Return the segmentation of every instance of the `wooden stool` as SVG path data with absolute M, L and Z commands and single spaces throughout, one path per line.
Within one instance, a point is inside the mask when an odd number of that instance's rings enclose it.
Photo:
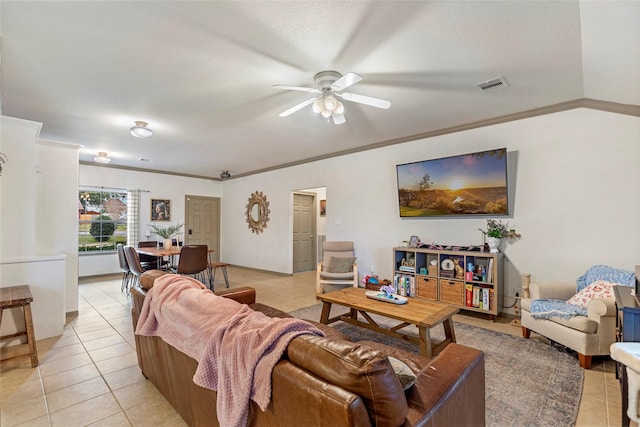
M 29 355 L 31 359 L 31 367 L 38 367 L 38 359 L 34 333 L 31 309 L 29 304 L 34 301 L 28 285 L 22 285 L 16 286 L 0 288 L 0 325 L 1 323 L 3 310 L 9 308 L 22 307 L 25 326 L 25 331 L 3 336 L 0 336 L 0 340 L 19 337 L 26 335 L 27 339 L 28 353 L 20 354 L 15 356 L 11 356 L 4 359 L 0 359 L 2 361 L 17 357 Z
M 227 289 L 228 287 L 229 289 L 229 284 L 227 272 L 226 267 L 232 265 L 228 263 L 216 262 L 210 262 L 209 267 L 212 271 L 211 280 L 211 288 L 213 291 L 215 280 L 215 273 L 217 268 L 221 268 L 223 273 Z

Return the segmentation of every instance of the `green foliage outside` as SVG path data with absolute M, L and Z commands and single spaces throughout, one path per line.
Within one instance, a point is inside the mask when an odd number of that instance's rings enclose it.
M 116 223 L 116 230 L 113 235 L 109 236 L 106 240 L 102 241 L 96 240 L 90 233 L 91 228 L 95 226 L 96 223 L 90 222 L 84 222 L 79 224 L 78 247 L 79 253 L 106 251 L 115 251 L 117 244 L 121 243 L 127 245 L 126 224 Z
M 114 233 L 115 229 L 115 222 L 111 221 L 112 219 L 107 215 L 101 215 L 95 219 L 97 220 L 108 221 L 110 222 L 93 222 L 90 229 L 90 234 L 96 241 L 101 242 L 108 241 Z

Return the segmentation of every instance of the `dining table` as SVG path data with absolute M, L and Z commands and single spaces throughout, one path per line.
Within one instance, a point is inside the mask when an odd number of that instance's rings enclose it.
M 168 248 L 162 247 L 144 247 L 136 248 L 136 251 L 140 254 L 142 254 L 159 257 L 180 255 L 182 246 L 172 246 Z

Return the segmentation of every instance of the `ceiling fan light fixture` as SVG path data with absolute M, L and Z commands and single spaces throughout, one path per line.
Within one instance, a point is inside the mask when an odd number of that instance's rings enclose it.
M 323 71 L 318 73 L 314 77 L 314 81 L 317 87 L 315 88 L 285 85 L 272 85 L 272 88 L 279 89 L 299 91 L 318 94 L 301 102 L 279 114 L 280 117 L 286 117 L 302 109 L 307 106 L 312 105 L 312 109 L 314 113 L 319 114 L 328 121 L 332 117 L 334 124 L 342 124 L 346 122 L 344 115 L 345 108 L 338 98 L 348 101 L 383 109 L 389 109 L 391 104 L 388 100 L 346 92 L 343 91 L 364 79 L 361 75 L 351 72 L 343 75 L 335 71 Z
M 329 111 L 333 111 L 336 107 L 337 106 L 337 102 L 336 98 L 331 95 L 329 95 L 324 98 L 324 105 L 325 109 Z
M 98 152 L 98 155 L 94 157 L 94 161 L 99 163 L 108 164 L 111 162 L 111 158 L 109 158 L 106 152 Z
M 141 121 L 135 121 L 135 126 L 131 127 L 130 130 L 131 135 L 137 138 L 146 138 L 151 137 L 153 133 L 151 129 L 148 127 L 148 123 Z
M 324 108 L 323 102 L 322 98 L 319 98 L 313 103 L 312 108 L 313 112 L 316 113 L 321 113 Z

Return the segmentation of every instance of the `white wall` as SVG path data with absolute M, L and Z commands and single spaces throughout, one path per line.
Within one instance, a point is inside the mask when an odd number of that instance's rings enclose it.
M 478 229 L 486 227 L 486 219 L 403 219 L 399 218 L 395 168 L 397 164 L 502 147 L 507 147 L 512 167 L 513 216 L 507 220 L 524 236 L 506 248 L 507 267 L 505 294 L 512 297 L 520 288 L 519 273 L 531 273 L 534 280 L 574 280 L 592 265 L 600 263 L 631 270 L 640 260 L 640 223 L 637 219 L 640 203 L 640 118 L 586 109 L 576 109 L 387 147 L 232 180 L 225 182 L 222 212 L 222 257 L 226 262 L 285 273 L 292 273 L 291 229 L 292 225 L 292 190 L 327 186 L 327 240 L 355 240 L 360 271 L 367 272 L 374 266 L 377 274 L 384 278 L 392 276 L 392 247 L 412 235 L 418 235 L 422 241 L 465 245 L 482 243 L 482 236 Z M 264 192 L 270 202 L 271 219 L 263 234 L 256 235 L 246 228 L 244 210 L 248 197 L 256 190 Z M 506 306 L 514 303 L 511 298 L 504 300 Z
M 0 287 L 24 284 L 29 285 L 34 299 L 32 306 L 35 333 L 38 340 L 62 334 L 66 312 L 77 311 L 77 204 L 78 146 L 37 140 L 42 124 L 0 115 L 0 151 L 6 153 L 8 159 L 0 179 Z M 20 309 L 9 309 L 2 316 L 10 320 L 2 325 L 2 335 L 15 332 L 22 322 Z
M 4 116 L 0 116 L 0 152 L 6 153 L 7 161 L 3 167 L 3 172 L 0 178 L 0 259 L 29 257 L 35 255 L 36 237 L 35 221 L 36 209 L 36 201 L 33 195 L 36 190 L 36 140 L 42 125 L 38 123 Z
M 53 256 L 44 256 L 16 259 L 6 259 L 0 260 L 0 280 L 3 286 L 8 286 L 20 284 L 28 284 L 33 298 L 31 305 L 35 339 L 39 340 L 62 335 L 65 323 L 65 280 L 67 260 L 63 254 Z M 0 329 L 0 335 L 6 335 L 25 330 L 23 314 L 21 308 L 4 309 Z M 21 338 L 3 341 L 0 346 L 5 347 L 20 344 Z
M 78 227 L 77 192 L 72 190 L 77 187 L 78 177 L 78 162 L 79 146 L 41 140 L 37 141 L 37 187 L 36 232 L 37 238 L 36 255 L 64 254 L 66 259 L 65 271 L 65 312 L 77 311 L 78 307 L 77 281 L 78 275 Z
M 151 199 L 171 199 L 171 224 L 184 223 L 185 217 L 185 194 L 209 197 L 222 197 L 221 183 L 217 181 L 160 174 L 86 165 L 80 165 L 79 186 L 91 186 L 115 188 L 145 190 L 140 193 L 140 219 L 139 240 L 148 240 L 145 234 L 151 221 L 150 219 Z M 93 253 L 79 256 L 79 277 L 115 273 L 120 272 L 116 254 L 97 255 Z M 157 240 L 157 236 L 152 234 L 149 240 Z M 224 206 L 223 199 L 220 206 Z

